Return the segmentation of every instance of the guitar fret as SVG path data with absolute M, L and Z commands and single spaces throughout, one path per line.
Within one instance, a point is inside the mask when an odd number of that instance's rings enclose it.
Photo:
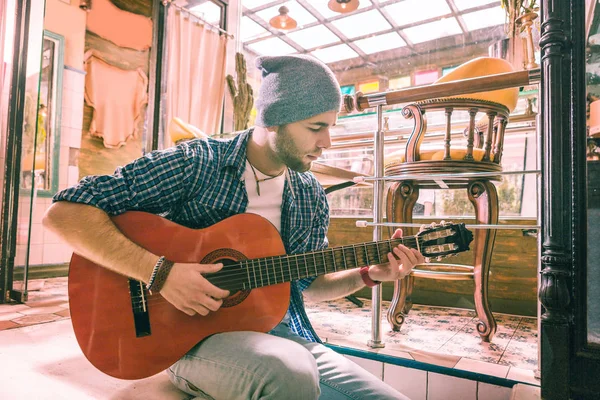
M 363 245 L 365 252 L 366 259 L 367 263 L 367 265 L 371 265 L 371 264 L 369 260 L 368 251 L 366 243 L 363 244 Z
M 253 287 L 258 287 L 258 283 L 256 277 L 256 269 L 254 263 L 254 262 L 252 259 L 251 263 L 253 271 L 254 280 L 254 284 Z
M 321 253 L 323 260 L 323 262 L 324 272 L 327 273 L 327 263 L 325 255 L 325 251 L 323 250 L 322 249 Z
M 268 267 L 268 265 L 269 259 L 265 259 L 265 264 L 267 276 L 268 283 L 269 285 L 273 284 L 277 284 L 277 280 L 276 273 L 277 272 L 273 271 L 273 283 L 271 283 L 270 278 L 270 270 Z M 274 268 L 271 268 L 272 269 L 274 270 Z M 274 267 L 274 265 L 272 266 Z
M 358 258 L 356 250 L 356 248 L 353 244 L 352 246 L 352 248 L 354 255 L 354 266 L 357 267 L 359 266 Z
M 263 275 L 263 271 L 261 267 L 260 260 L 259 258 L 257 261 L 258 263 L 260 279 L 261 279 L 261 286 L 265 286 L 264 284 Z
M 289 258 L 287 258 L 287 264 L 289 272 L 289 279 L 291 282 L 292 278 L 292 274 Z
M 304 263 L 306 271 L 306 277 L 310 276 L 308 268 L 308 262 L 307 264 L 306 254 L 302 255 L 304 256 Z
M 294 255 L 295 260 L 296 264 L 297 272 L 297 276 L 298 280 L 300 278 L 299 265 L 298 260 L 298 256 L 296 255 Z
M 375 242 L 377 251 L 377 257 L 376 264 L 380 264 L 381 262 L 382 257 L 380 253 L 379 244 L 379 242 Z
M 286 282 L 285 279 L 283 270 L 281 257 L 277 258 L 279 259 L 279 266 L 281 274 L 282 279 L 282 283 L 285 282 Z
M 334 267 L 334 271 L 337 272 L 337 265 L 336 261 L 335 250 L 332 250 L 333 261 Z
M 248 285 L 250 286 L 251 284 L 250 279 L 250 275 L 248 267 L 248 263 L 246 261 L 246 265 L 245 268 L 247 273 L 248 281 Z M 243 289 L 246 290 L 247 290 L 245 281 L 243 284 Z M 243 262 L 241 262 L 240 265 L 243 265 Z

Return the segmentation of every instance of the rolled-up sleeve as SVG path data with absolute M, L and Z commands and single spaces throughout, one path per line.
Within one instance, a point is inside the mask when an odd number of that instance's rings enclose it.
M 210 149 L 203 140 L 195 140 L 165 150 L 152 152 L 122 167 L 118 167 L 112 175 L 89 176 L 82 179 L 79 183 L 56 194 L 53 198 L 53 202 L 66 201 L 81 203 L 96 206 L 111 215 L 117 215 L 131 210 L 144 211 L 158 214 L 167 212 L 177 205 L 193 196 L 201 187 L 200 174 L 210 173 L 211 164 L 210 160 L 212 156 Z

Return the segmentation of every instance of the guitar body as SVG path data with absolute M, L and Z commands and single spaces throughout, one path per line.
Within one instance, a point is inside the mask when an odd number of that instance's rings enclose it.
M 268 332 L 282 320 L 289 306 L 290 283 L 283 283 L 232 294 L 218 311 L 205 316 L 189 316 L 175 308 L 160 295 L 141 290 L 141 295 L 145 296 L 146 304 L 141 322 L 134 319 L 132 289 L 142 288 L 142 284 L 98 265 L 74 253 L 70 265 L 68 285 L 70 309 L 73 327 L 79 345 L 87 359 L 97 368 L 109 375 L 123 379 L 139 379 L 159 373 L 174 363 L 201 340 L 213 334 L 232 331 L 249 331 Z M 176 262 L 197 263 L 228 263 L 241 260 L 281 255 L 285 254 L 285 248 L 277 230 L 268 220 L 253 214 L 242 214 L 231 217 L 205 229 L 189 229 L 158 216 L 142 212 L 131 211 L 112 218 L 117 227 L 131 240 L 147 250 Z

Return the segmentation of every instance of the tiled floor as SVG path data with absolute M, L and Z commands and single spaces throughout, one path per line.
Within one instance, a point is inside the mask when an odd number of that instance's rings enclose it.
M 373 349 L 365 345 L 370 338 L 371 320 L 370 300 L 364 300 L 364 307 L 360 308 L 346 300 L 342 300 L 317 304 L 307 304 L 308 313 L 317 331 L 323 340 L 336 345 L 360 349 L 503 378 L 539 385 L 539 381 L 534 378 L 534 372 L 537 367 L 537 324 L 534 318 L 497 314 L 498 329 L 492 343 L 483 343 L 475 329 L 475 313 L 469 310 L 429 307 L 415 305 L 400 333 L 391 331 L 386 321 L 382 321 L 382 339 L 386 345 L 383 349 Z M 99 378 L 93 369 L 80 354 L 70 326 L 66 277 L 30 282 L 29 298 L 26 304 L 0 305 L 0 332 L 0 353 L 5 365 L 10 365 L 9 359 L 29 352 L 32 360 L 38 357 L 33 349 L 46 349 L 44 341 L 62 340 L 71 363 L 77 357 L 75 369 L 80 374 L 94 376 L 92 380 L 103 379 L 126 398 L 130 392 L 141 387 L 122 381 L 114 382 L 111 377 Z M 166 394 L 169 386 L 165 375 L 158 380 L 151 381 L 155 391 L 167 390 L 163 398 L 186 398 L 181 396 L 170 397 Z M 25 353 L 17 351 L 15 347 L 2 345 L 12 340 L 25 345 Z M 38 369 L 34 372 L 43 380 L 48 372 Z M 83 388 L 94 396 L 93 391 L 102 389 L 96 386 Z M 384 301 L 383 317 L 388 304 Z M 14 380 L 3 383 L 16 385 Z M 63 352 L 61 360 L 59 366 L 65 357 Z
M 382 309 L 381 339 L 386 345 L 386 349 L 416 360 L 438 358 L 437 364 L 454 367 L 459 363 L 459 367 L 477 362 L 490 364 L 488 370 L 497 372 L 492 375 L 506 375 L 510 367 L 533 371 L 538 368 L 537 345 L 537 320 L 533 318 L 494 313 L 498 325 L 497 332 L 490 343 L 483 342 L 476 330 L 475 324 L 477 320 L 475 312 L 471 310 L 414 305 L 399 333 L 392 331 L 386 320 L 386 313 L 389 303 L 384 301 Z M 371 337 L 371 300 L 364 300 L 364 306 L 360 308 L 347 300 L 343 299 L 337 301 L 312 304 L 307 304 L 307 312 L 320 337 L 333 344 L 353 344 L 353 348 L 365 345 Z

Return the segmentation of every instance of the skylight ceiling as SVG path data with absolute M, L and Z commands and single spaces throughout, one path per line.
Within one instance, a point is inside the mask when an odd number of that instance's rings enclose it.
M 245 49 L 257 55 L 276 55 L 297 53 L 312 54 L 328 64 L 351 59 L 353 65 L 371 65 L 383 55 L 402 47 L 402 55 L 436 51 L 442 42 L 451 46 L 457 44 L 475 42 L 483 35 L 485 40 L 503 38 L 503 29 L 490 29 L 505 24 L 505 12 L 500 6 L 500 0 L 360 0 L 359 9 L 348 14 L 338 14 L 327 7 L 328 0 L 242 0 L 242 20 L 240 36 Z M 279 31 L 269 26 L 269 20 L 279 14 L 278 9 L 285 5 L 289 10 L 289 16 L 297 21 L 298 27 L 291 31 Z

